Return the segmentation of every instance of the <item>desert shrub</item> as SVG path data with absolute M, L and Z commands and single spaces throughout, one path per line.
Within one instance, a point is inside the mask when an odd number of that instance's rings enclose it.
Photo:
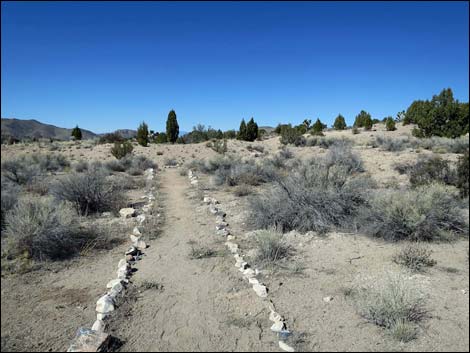
M 275 263 L 280 260 L 289 256 L 291 252 L 291 248 L 286 242 L 282 233 L 275 230 L 261 230 L 256 232 L 255 236 L 256 246 L 256 256 L 255 261 L 258 263 L 271 264 Z
M 110 151 L 113 156 L 118 159 L 122 159 L 123 158 L 129 154 L 132 153 L 133 148 L 132 143 L 128 141 L 123 141 L 125 142 L 115 142 L 113 147 L 112 147 Z
M 421 271 L 425 267 L 431 267 L 435 265 L 436 261 L 431 258 L 432 251 L 428 249 L 423 245 L 418 243 L 411 243 L 406 245 L 394 256 L 393 260 L 398 264 L 405 266 L 411 270 L 416 271 Z
M 289 125 L 283 125 L 280 129 L 281 138 L 280 140 L 281 144 L 285 145 L 288 144 L 292 144 L 297 145 L 302 143 L 302 139 L 305 140 L 303 137 L 301 132 L 297 129 L 291 126 L 291 124 L 287 124 Z
M 177 160 L 173 158 L 165 158 L 164 163 L 165 166 L 177 166 L 178 164 Z
M 3 229 L 4 227 L 4 222 L 6 213 L 14 207 L 17 203 L 19 194 L 21 190 L 19 186 L 9 181 L 2 177 L 1 180 L 1 219 L 0 228 Z
M 393 323 L 389 329 L 391 336 L 397 340 L 405 343 L 416 339 L 418 334 L 418 330 L 416 325 L 404 319 L 400 319 Z
M 374 147 L 381 147 L 383 150 L 388 151 L 394 152 L 401 151 L 408 147 L 407 142 L 408 144 L 408 138 L 404 137 L 406 138 L 401 137 L 393 138 L 389 136 L 377 136 L 373 142 L 372 145 Z
M 327 137 L 321 136 L 310 136 L 306 141 L 306 145 L 310 147 L 314 147 L 317 146 L 326 149 L 330 148 L 332 145 L 339 144 L 345 144 L 352 145 L 352 141 L 348 139 L 344 138 Z
M 350 144 L 340 141 L 342 142 L 337 142 L 331 146 L 327 153 L 325 157 L 325 163 L 328 168 L 334 165 L 341 165 L 348 172 L 363 172 L 364 170 L 362 161 L 358 155 L 352 152 Z
M 69 257 L 77 253 L 81 247 L 87 240 L 82 237 L 75 212 L 66 203 L 58 203 L 50 198 L 27 198 L 19 201 L 17 205 L 6 216 L 6 227 L 5 234 L 8 239 L 8 253 L 13 256 L 28 253 L 29 257 L 39 260 L 57 260 Z
M 75 207 L 80 215 L 86 215 L 99 212 L 112 211 L 117 211 L 122 204 L 124 198 L 120 187 L 107 181 L 103 170 L 94 169 L 80 174 L 72 173 L 61 178 L 51 187 L 51 193 L 59 200 L 63 200 L 71 202 Z
M 468 227 L 461 215 L 457 202 L 454 188 L 440 184 L 430 184 L 407 191 L 393 191 L 389 190 L 376 193 L 370 200 L 370 207 L 364 208 L 360 220 L 361 227 L 364 232 L 371 235 L 393 241 L 404 240 L 420 241 L 443 240 L 466 233 Z
M 79 173 L 83 172 L 87 170 L 88 170 L 88 162 L 86 161 L 78 161 L 74 166 L 74 170 Z
M 439 182 L 450 185 L 454 183 L 455 178 L 455 174 L 450 168 L 449 162 L 444 160 L 438 156 L 431 156 L 429 157 L 420 155 L 416 164 L 408 171 L 410 180 L 410 183 L 414 186 L 418 186 L 428 184 L 434 182 Z
M 214 151 L 220 154 L 225 154 L 227 151 L 227 142 L 224 138 L 224 140 L 215 140 L 211 147 Z
M 241 185 L 239 185 L 234 188 L 234 194 L 239 197 L 247 196 L 253 193 L 252 189 L 249 185 L 243 184 Z
M 70 163 L 65 156 L 58 154 L 35 154 L 31 156 L 31 163 L 37 164 L 42 172 L 56 171 L 60 171 L 70 166 Z
M 388 272 L 375 277 L 364 278 L 357 284 L 352 293 L 354 303 L 360 315 L 370 322 L 382 327 L 389 329 L 392 335 L 401 340 L 406 340 L 407 337 L 413 339 L 415 335 L 410 335 L 410 328 L 402 325 L 415 325 L 427 317 L 426 301 L 426 296 L 421 288 L 413 284 L 413 278 L 405 274 Z
M 359 134 L 360 132 L 358 128 L 357 127 L 353 127 L 352 130 L 351 129 L 353 135 Z
M 135 167 L 131 167 L 128 171 L 128 174 L 134 176 L 144 175 L 143 174 L 143 170 L 140 169 Z
M 256 151 L 262 153 L 264 152 L 264 147 L 260 145 L 248 145 L 246 149 L 251 152 Z
M 126 171 L 126 168 L 124 164 L 119 160 L 112 160 L 110 161 L 109 161 L 105 164 L 107 169 L 108 169 L 115 172 L 122 172 Z
M 294 155 L 291 150 L 284 146 L 284 148 L 281 148 L 279 152 L 279 157 L 281 157 L 283 159 L 290 159 L 294 157 Z
M 462 197 L 469 197 L 469 150 L 467 149 L 462 157 L 460 156 L 457 164 L 456 179 L 456 185 L 459 189 Z
M 149 136 L 148 125 L 144 122 L 142 122 L 139 126 L 137 130 L 137 133 L 136 137 L 138 144 L 145 147 L 148 146 L 149 140 Z
M 250 222 L 254 227 L 267 229 L 273 227 L 282 231 L 297 230 L 303 232 L 312 231 L 325 232 L 335 227 L 346 228 L 355 216 L 359 209 L 365 202 L 364 194 L 369 186 L 365 179 L 351 177 L 350 173 L 342 165 L 326 166 L 324 161 L 314 161 L 304 162 L 286 176 L 274 179 L 274 186 L 264 194 L 252 198 L 250 204 L 251 213 Z
M 31 164 L 29 160 L 23 156 L 21 157 L 5 161 L 1 164 L 1 168 L 2 174 L 5 178 L 15 183 L 22 185 L 26 184 L 31 183 L 33 179 L 36 175 L 40 174 L 40 170 L 38 164 Z
M 107 133 L 100 137 L 98 141 L 99 144 L 112 143 L 122 143 L 126 140 L 118 133 Z
M 131 164 L 132 168 L 135 168 L 144 171 L 150 168 L 156 168 L 157 164 L 153 162 L 153 161 L 144 156 L 140 155 L 136 156 L 134 156 L 131 160 Z
M 391 117 L 387 117 L 385 121 L 386 129 L 388 131 L 395 131 L 396 129 L 396 125 L 395 120 Z
M 225 184 L 229 186 L 234 186 L 243 184 L 255 186 L 265 182 L 269 182 L 269 176 L 263 168 L 262 166 L 253 162 L 246 162 L 244 163 L 237 160 L 232 163 L 229 168 L 224 167 L 218 169 L 214 174 L 213 181 L 215 185 L 220 185 Z

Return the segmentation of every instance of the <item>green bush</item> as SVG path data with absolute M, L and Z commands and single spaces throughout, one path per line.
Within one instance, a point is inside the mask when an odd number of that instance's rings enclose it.
M 300 144 L 303 137 L 301 132 L 297 129 L 292 127 L 291 124 L 287 124 L 289 125 L 283 125 L 280 132 L 281 136 L 280 142 L 284 145 L 291 144 L 297 145 Z
M 389 131 L 395 131 L 396 129 L 396 125 L 395 120 L 391 117 L 387 117 L 386 120 L 385 125 L 386 123 L 386 130 Z
M 98 142 L 99 144 L 112 143 L 123 143 L 125 140 L 120 134 L 115 132 L 116 133 L 109 133 L 105 134 L 99 138 Z
M 312 126 L 311 133 L 312 135 L 323 136 L 323 131 L 326 127 L 326 125 L 321 122 L 320 119 L 317 119 L 315 123 Z
M 441 91 L 439 95 L 434 95 L 431 100 L 421 101 L 414 101 L 407 110 L 404 124 L 413 123 L 419 126 L 413 130 L 413 135 L 417 137 L 424 137 L 439 136 L 453 138 L 469 133 L 469 103 L 462 103 L 454 99 L 452 90 L 449 88 Z
M 434 182 L 438 182 L 449 185 L 455 184 L 455 174 L 450 168 L 449 163 L 438 156 L 431 156 L 429 157 L 420 155 L 416 164 L 408 170 L 411 186 L 417 186 L 429 184 Z
M 371 129 L 373 124 L 371 116 L 369 113 L 363 110 L 355 117 L 354 127 L 361 128 L 359 127 L 363 127 L 365 130 L 369 130 Z
M 82 138 L 82 134 L 81 130 L 78 126 L 78 124 L 73 130 L 72 128 L 71 136 L 72 136 L 74 140 L 81 140 Z
M 166 134 L 168 141 L 168 142 L 175 143 L 178 138 L 179 132 L 179 127 L 176 114 L 174 110 L 171 110 L 168 115 L 168 118 L 166 124 Z
M 113 156 L 118 159 L 122 159 L 123 158 L 129 154 L 132 153 L 133 149 L 132 143 L 128 141 L 123 141 L 125 142 L 115 142 L 113 147 L 112 147 L 110 151 Z

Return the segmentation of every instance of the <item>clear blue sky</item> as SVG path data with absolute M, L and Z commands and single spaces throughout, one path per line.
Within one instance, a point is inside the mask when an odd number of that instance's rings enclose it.
M 32 119 L 64 127 L 78 126 L 98 132 L 112 131 L 119 128 L 136 128 L 143 119 L 155 130 L 163 132 L 168 111 L 175 108 L 181 130 L 190 131 L 193 125 L 200 123 L 222 129 L 237 128 L 241 119 L 253 116 L 259 125 L 275 125 L 279 122 L 301 123 L 305 118 L 320 119 L 330 125 L 338 113 L 342 113 L 350 125 L 361 108 L 369 111 L 373 117 L 382 118 L 407 108 L 413 100 L 430 98 L 444 88 L 451 87 L 459 100 L 468 102 L 469 68 L 469 6 L 467 2 L 329 2 L 263 2 L 258 3 L 238 2 L 167 3 L 149 2 L 56 2 L 1 2 L 2 116 Z

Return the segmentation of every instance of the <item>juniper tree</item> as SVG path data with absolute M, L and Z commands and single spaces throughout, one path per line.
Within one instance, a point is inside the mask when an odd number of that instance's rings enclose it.
M 171 110 L 168 115 L 168 118 L 166 124 L 166 133 L 168 141 L 172 143 L 175 143 L 178 138 L 179 132 L 179 127 L 176 114 L 174 110 Z

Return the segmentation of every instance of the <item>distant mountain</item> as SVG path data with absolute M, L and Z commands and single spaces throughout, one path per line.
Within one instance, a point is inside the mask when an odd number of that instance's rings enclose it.
M 114 132 L 119 134 L 124 138 L 132 138 L 136 137 L 137 133 L 137 131 L 136 130 L 126 129 L 119 129 Z M 103 135 L 105 134 L 101 134 L 99 135 Z
M 268 134 L 272 133 L 275 129 L 274 127 L 266 126 L 260 126 L 259 129 L 264 129 Z
M 1 136 L 10 136 L 17 139 L 34 138 L 51 138 L 61 140 L 71 140 L 71 133 L 72 129 L 57 127 L 53 125 L 45 124 L 33 119 L 28 120 L 1 118 Z M 91 139 L 98 136 L 98 135 L 88 130 L 81 129 L 83 139 Z

